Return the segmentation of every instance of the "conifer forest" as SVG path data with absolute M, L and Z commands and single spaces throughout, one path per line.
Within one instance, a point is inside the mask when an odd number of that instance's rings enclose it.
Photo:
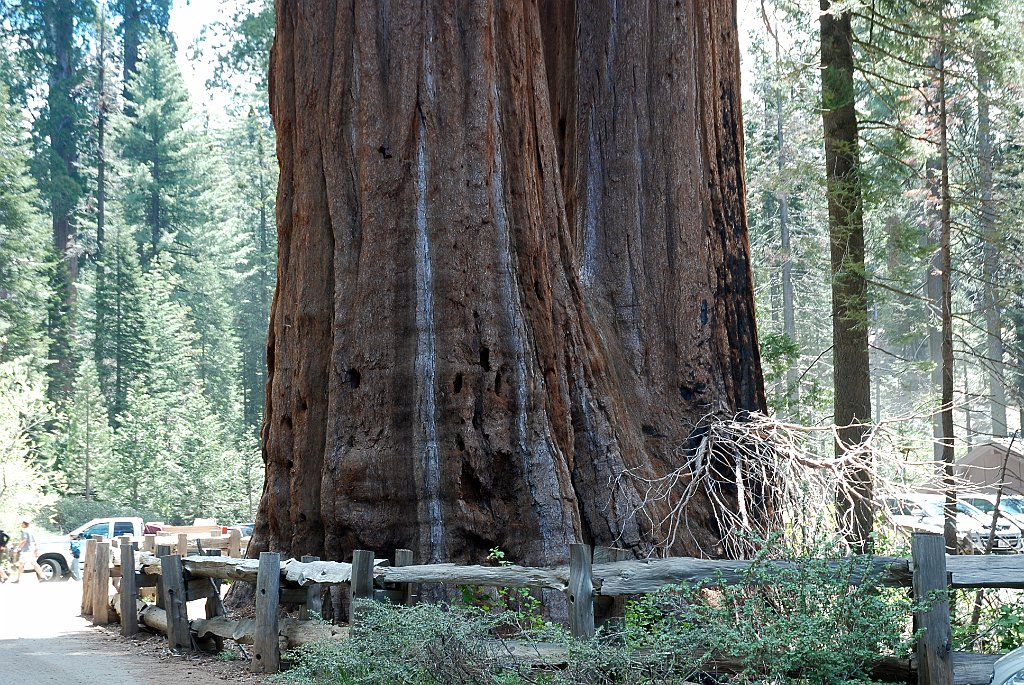
M 355 549 L 411 549 L 425 562 L 479 562 L 498 546 L 519 563 L 563 562 L 573 541 L 620 545 L 638 554 L 743 555 L 728 528 L 782 529 L 813 502 L 808 483 L 823 487 L 826 514 L 853 548 L 867 549 L 883 496 L 936 476 L 951 489 L 955 464 L 984 442 L 1020 447 L 1024 397 L 1024 6 L 1015 0 L 749 0 L 589 2 L 344 2 L 336 0 L 148 0 L 0 0 L 0 511 L 3 527 L 29 516 L 55 530 L 113 514 L 186 524 L 197 518 L 257 522 L 250 555 L 266 550 L 344 560 Z M 798 440 L 804 460 L 763 462 L 759 475 L 692 463 L 699 446 L 751 438 Z

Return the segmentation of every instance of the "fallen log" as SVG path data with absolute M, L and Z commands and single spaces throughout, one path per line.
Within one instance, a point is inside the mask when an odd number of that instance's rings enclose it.
M 286 618 L 279 623 L 279 637 L 282 648 L 293 649 L 315 641 L 333 639 L 342 639 L 348 636 L 348 627 L 330 625 L 319 621 L 302 621 Z M 232 619 L 221 616 L 208 619 L 197 619 L 190 621 L 190 629 L 198 639 L 213 637 L 233 640 L 240 644 L 252 645 L 254 640 L 255 624 L 254 619 Z M 139 601 L 139 623 L 163 634 L 167 633 L 167 617 L 165 611 L 153 605 L 147 605 Z

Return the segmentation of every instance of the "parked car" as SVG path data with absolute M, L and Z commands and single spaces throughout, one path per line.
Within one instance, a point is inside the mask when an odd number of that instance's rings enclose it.
M 944 524 L 944 498 L 940 495 L 909 493 L 884 500 L 890 519 L 897 528 L 907 532 L 923 532 L 942 533 Z M 964 553 L 984 553 L 991 528 L 991 517 L 986 518 L 985 513 L 963 501 L 958 501 L 956 521 L 960 551 Z M 1022 548 L 1022 534 L 1020 528 L 1007 522 L 999 522 L 996 528 L 992 552 L 1019 552 Z
M 1001 500 L 1000 504 L 1001 508 L 1007 511 L 1007 513 L 1024 518 L 1024 496 L 1020 495 L 1004 495 Z
M 1024 502 L 1015 501 L 1007 497 L 999 498 L 1000 520 L 1004 520 L 1016 526 L 1024 532 Z M 995 494 L 976 494 L 962 497 L 961 499 L 985 513 L 990 522 L 992 513 L 995 509 L 997 499 Z
M 85 541 L 98 534 L 109 540 L 126 535 L 137 538 L 143 534 L 144 524 L 142 518 L 132 517 L 123 518 L 104 518 L 94 519 L 71 531 L 68 536 L 43 538 L 37 539 L 37 562 L 44 573 L 41 580 L 48 581 L 59 580 L 70 575 L 72 556 L 70 543 L 72 539 Z M 84 567 L 84 559 L 80 560 Z
M 991 685 L 1024 685 L 1024 647 L 1020 647 L 1008 653 L 997 660 L 994 666 L 994 672 L 991 681 Z

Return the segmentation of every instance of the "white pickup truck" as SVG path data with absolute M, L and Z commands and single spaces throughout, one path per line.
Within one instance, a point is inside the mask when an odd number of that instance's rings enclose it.
M 84 542 L 95 535 L 101 535 L 107 540 L 127 535 L 137 539 L 142 537 L 145 524 L 141 518 L 97 518 L 71 531 L 69 536 L 58 538 L 37 539 L 38 556 L 36 560 L 43 572 L 43 581 L 59 580 L 70 575 L 72 561 L 71 540 L 82 540 L 81 551 L 84 555 Z

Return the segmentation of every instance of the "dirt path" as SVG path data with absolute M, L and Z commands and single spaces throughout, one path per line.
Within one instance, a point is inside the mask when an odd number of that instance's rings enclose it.
M 221 685 L 226 682 L 267 685 L 269 681 L 247 674 L 242 661 L 226 662 L 210 657 L 184 657 L 168 652 L 163 638 L 143 634 L 136 640 L 124 640 L 116 634 L 116 625 L 106 628 L 93 627 L 88 619 L 79 616 L 81 584 L 73 582 L 38 583 L 31 573 L 26 573 L 20 584 L 0 583 L 0 682 L 13 685 Z

